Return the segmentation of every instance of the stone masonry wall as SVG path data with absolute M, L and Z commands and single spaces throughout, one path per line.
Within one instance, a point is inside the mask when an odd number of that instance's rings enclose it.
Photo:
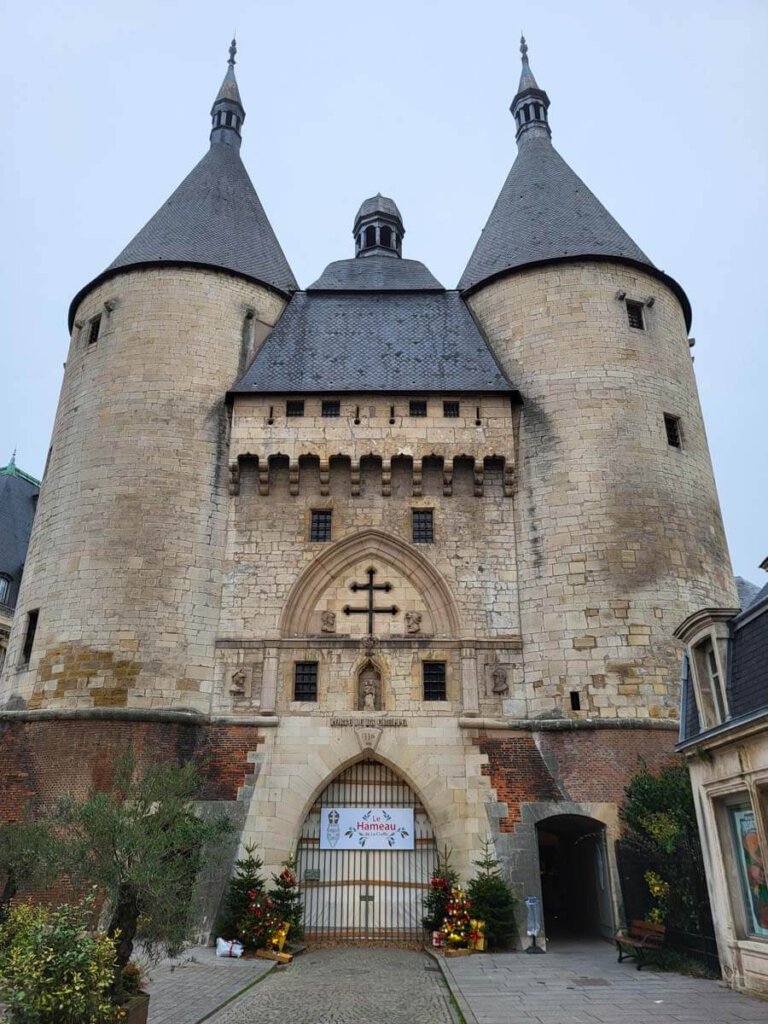
M 701 606 L 734 606 L 735 593 L 680 303 L 666 286 L 648 274 L 617 265 L 586 262 L 524 270 L 489 284 L 468 301 L 511 380 L 520 388 L 524 402 L 520 423 L 518 566 L 526 683 L 536 694 L 532 714 L 568 713 L 572 693 L 578 694 L 582 717 L 677 717 L 680 650 L 671 638 L 674 627 Z M 655 299 L 644 311 L 646 330 L 631 329 L 621 291 L 631 300 Z M 664 414 L 680 417 L 682 448 L 670 447 L 665 433 Z
M 40 497 L 2 683 L 0 703 L 18 707 L 182 706 L 208 711 L 221 587 L 221 571 L 227 514 L 226 461 L 228 426 L 225 394 L 283 308 L 283 300 L 262 287 L 216 271 L 164 268 L 126 271 L 88 293 L 77 311 L 47 470 Z M 39 608 L 37 635 L 28 667 L 21 662 L 28 611 Z M 99 340 L 88 344 L 90 320 L 101 313 Z

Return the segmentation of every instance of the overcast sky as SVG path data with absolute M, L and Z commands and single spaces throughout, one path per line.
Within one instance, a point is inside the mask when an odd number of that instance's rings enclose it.
M 534 74 L 551 99 L 550 118 L 555 146 L 653 261 L 682 284 L 693 304 L 696 370 L 735 571 L 763 585 L 758 563 L 768 554 L 768 461 L 764 410 L 768 363 L 768 300 L 766 296 L 766 125 L 768 13 L 767 0 L 526 0 L 391 0 L 376 4 L 358 0 L 131 0 L 6 1 L 0 15 L 0 63 L 5 109 L 2 161 L 2 293 L 0 335 L 0 466 L 18 447 L 18 465 L 37 476 L 43 471 L 68 342 L 66 314 L 72 296 L 104 268 L 157 209 L 208 148 L 209 109 L 225 71 L 229 39 L 236 26 L 239 46 L 237 73 L 246 112 L 242 156 L 301 287 L 310 284 L 329 261 L 353 255 L 351 224 L 360 200 L 379 191 L 396 199 L 406 224 L 405 256 L 423 260 L 445 285 L 454 288 L 517 151 L 509 107 L 519 77 L 519 28 L 525 27 Z

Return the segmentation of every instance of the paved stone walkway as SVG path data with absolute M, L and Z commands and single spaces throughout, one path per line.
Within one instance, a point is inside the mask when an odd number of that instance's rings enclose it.
M 150 993 L 149 1024 L 197 1024 L 206 1019 L 220 1007 L 269 972 L 273 965 L 269 961 L 216 958 L 214 949 L 209 947 L 194 947 L 177 960 L 165 960 L 149 971 L 150 980 L 146 990 Z
M 277 969 L 234 1004 L 212 1018 L 210 1024 L 454 1024 L 455 1017 L 450 1008 L 448 990 L 437 963 L 424 953 L 384 948 L 347 948 L 320 950 L 301 954 L 292 964 Z
M 646 969 L 638 972 L 633 961 L 618 964 L 613 947 L 602 942 L 552 945 L 546 955 L 509 954 L 477 955 L 444 961 L 449 981 L 469 1024 L 747 1024 L 751 1022 L 768 1024 L 768 1002 L 732 992 L 716 982 Z

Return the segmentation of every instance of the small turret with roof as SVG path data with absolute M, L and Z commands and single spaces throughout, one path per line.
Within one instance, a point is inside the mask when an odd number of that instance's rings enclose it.
M 94 287 L 128 267 L 146 267 L 166 264 L 187 265 L 225 270 L 268 286 L 286 296 L 299 287 L 240 157 L 241 129 L 246 116 L 235 74 L 236 41 L 232 39 L 227 70 L 211 110 L 210 149 L 175 191 L 104 272 L 77 294 L 70 308 L 70 322 L 81 299 Z
M 516 138 L 519 152 L 460 280 L 459 290 L 470 293 L 497 276 L 539 263 L 587 258 L 624 262 L 651 270 L 675 291 L 690 323 L 690 306 L 682 289 L 657 268 L 559 154 L 552 144 L 548 113 L 550 101 L 546 92 L 539 87 L 530 66 L 525 38 L 521 37 L 522 70 L 517 92 L 510 107 L 517 126 Z

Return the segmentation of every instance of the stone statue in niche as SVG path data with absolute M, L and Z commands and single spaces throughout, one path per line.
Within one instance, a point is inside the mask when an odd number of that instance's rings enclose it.
M 321 620 L 321 629 L 323 633 L 332 634 L 336 632 L 336 613 L 331 610 L 322 611 Z
M 373 712 L 381 710 L 381 677 L 379 671 L 371 664 L 367 664 L 358 676 L 358 711 Z
M 492 691 L 495 696 L 506 696 L 509 692 L 509 686 L 507 676 L 507 668 L 497 662 L 493 667 L 491 674 L 492 682 Z
M 409 634 L 416 634 L 421 631 L 422 617 L 422 613 L 414 611 L 410 611 L 405 614 L 406 632 Z

